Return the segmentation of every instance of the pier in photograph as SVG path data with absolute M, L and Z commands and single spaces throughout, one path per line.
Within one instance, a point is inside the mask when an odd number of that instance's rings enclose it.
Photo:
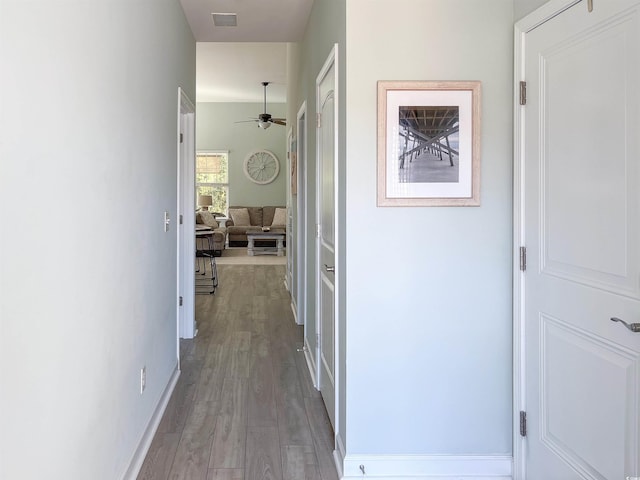
M 452 183 L 459 182 L 459 106 L 401 106 L 399 110 L 399 150 L 398 154 L 399 170 L 399 183 L 445 182 Z

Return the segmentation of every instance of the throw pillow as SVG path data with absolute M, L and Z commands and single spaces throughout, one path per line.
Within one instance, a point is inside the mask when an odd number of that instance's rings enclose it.
M 229 214 L 235 226 L 250 226 L 250 220 L 249 213 L 247 208 L 241 208 L 237 209 L 229 209 Z
M 205 211 L 201 212 L 200 213 L 200 217 L 202 221 L 202 223 L 212 228 L 218 228 L 219 225 L 214 216 L 211 212 Z
M 271 224 L 272 226 L 277 225 L 286 225 L 286 209 L 284 208 L 276 208 L 275 211 L 273 219 Z

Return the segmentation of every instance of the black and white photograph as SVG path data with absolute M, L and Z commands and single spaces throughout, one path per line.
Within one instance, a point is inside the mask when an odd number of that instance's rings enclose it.
M 399 143 L 400 149 L 398 153 L 399 171 L 398 181 L 402 183 L 439 182 L 459 182 L 459 154 L 458 150 L 459 136 L 459 106 L 424 107 L 420 106 L 400 106 L 399 111 Z
M 378 81 L 378 206 L 479 206 L 480 139 L 480 81 L 453 81 L 441 82 L 419 81 Z

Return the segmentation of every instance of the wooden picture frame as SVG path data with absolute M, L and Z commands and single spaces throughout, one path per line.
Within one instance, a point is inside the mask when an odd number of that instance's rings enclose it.
M 378 81 L 378 187 L 377 206 L 480 206 L 480 105 L 481 85 L 480 81 Z

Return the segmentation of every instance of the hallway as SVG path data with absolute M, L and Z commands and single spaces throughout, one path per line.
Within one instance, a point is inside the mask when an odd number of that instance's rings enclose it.
M 218 265 L 220 284 L 215 295 L 196 295 L 196 315 L 199 331 L 195 340 L 181 340 L 181 375 L 137 479 L 242 480 L 337 480 L 333 457 L 333 434 L 319 392 L 313 388 L 303 353 L 298 351 L 302 344 L 303 329 L 294 322 L 288 293 L 283 284 L 285 265 Z

